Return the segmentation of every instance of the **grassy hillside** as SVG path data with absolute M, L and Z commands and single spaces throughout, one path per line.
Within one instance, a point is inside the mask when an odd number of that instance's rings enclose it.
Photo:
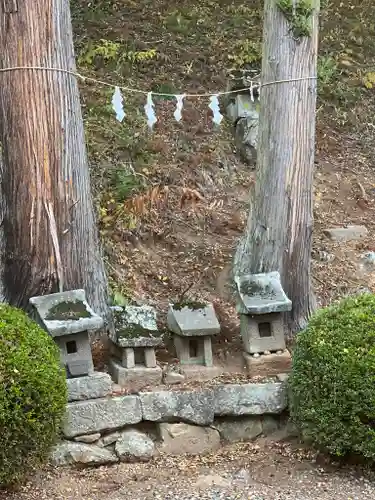
M 248 191 L 255 174 L 235 156 L 232 134 L 225 122 L 218 131 L 213 129 L 206 99 L 187 99 L 181 124 L 173 119 L 174 101 L 166 98 L 157 100 L 158 123 L 152 135 L 148 132 L 143 111 L 144 95 L 125 94 L 127 118 L 123 124 L 117 123 L 110 105 L 112 89 L 88 83 L 81 86 L 88 147 L 92 169 L 92 181 L 98 208 L 100 229 L 106 251 L 106 261 L 116 301 L 129 297 L 147 301 L 162 309 L 191 285 L 191 295 L 215 301 L 225 327 L 224 334 L 229 338 L 236 322 L 227 288 L 227 274 L 235 244 L 243 229 L 248 203 Z M 321 18 L 317 147 L 315 192 L 314 282 L 319 300 L 324 303 L 364 286 L 373 287 L 369 277 L 359 276 L 356 267 L 359 254 L 371 248 L 374 231 L 374 194 L 375 176 L 373 170 L 374 135 L 375 35 L 375 5 L 369 0 L 345 3 L 335 0 L 324 6 Z M 259 68 L 261 59 L 262 3 L 257 1 L 161 0 L 150 2 L 146 0 L 72 0 L 72 9 L 78 67 L 82 74 L 148 91 L 175 92 L 208 92 L 226 89 L 231 71 L 247 65 Z M 322 228 L 336 224 L 364 223 L 370 231 L 370 238 L 362 243 L 336 246 L 323 237 Z

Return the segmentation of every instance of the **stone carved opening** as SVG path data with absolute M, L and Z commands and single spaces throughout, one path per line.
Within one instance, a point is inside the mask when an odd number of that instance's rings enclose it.
M 76 341 L 73 340 L 71 341 L 66 342 L 66 346 L 67 354 L 74 354 L 78 352 L 77 345 Z
M 138 365 L 145 365 L 145 356 L 144 349 L 138 348 L 134 348 L 134 356 L 135 364 Z
M 190 339 L 189 344 L 189 353 L 191 358 L 197 358 L 198 356 L 199 345 L 198 344 L 198 339 Z
M 263 322 L 258 324 L 259 333 L 259 337 L 262 338 L 267 338 L 272 337 L 272 330 L 271 323 L 267 322 Z

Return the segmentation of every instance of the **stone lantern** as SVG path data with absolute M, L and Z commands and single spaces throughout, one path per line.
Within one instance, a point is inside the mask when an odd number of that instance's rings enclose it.
M 278 374 L 290 370 L 291 359 L 285 344 L 285 334 L 283 313 L 292 310 L 292 303 L 286 295 L 280 281 L 280 276 L 278 272 L 239 276 L 235 277 L 238 295 L 237 310 L 240 315 L 240 327 L 244 350 L 245 361 L 251 374 L 264 375 Z
M 89 335 L 90 331 L 101 329 L 104 325 L 103 319 L 92 310 L 86 301 L 85 290 L 73 290 L 64 292 L 51 294 L 43 296 L 32 297 L 29 303 L 33 306 L 34 318 L 53 338 L 60 350 L 61 363 L 65 367 L 68 378 L 87 376 L 93 374 L 94 370 Z
M 169 306 L 167 318 L 168 329 L 174 334 L 174 340 L 177 356 L 179 359 L 182 371 L 185 376 L 190 376 L 194 379 L 194 374 L 200 372 L 200 378 L 211 378 L 218 375 L 218 369 L 213 366 L 212 341 L 212 336 L 220 332 L 220 326 L 214 308 L 212 304 L 201 304 L 193 302 L 179 305 L 175 304 Z
M 115 334 L 111 339 L 110 348 L 111 356 L 109 366 L 110 372 L 115 382 L 122 387 L 134 390 L 138 390 L 151 385 L 159 385 L 162 381 L 162 369 L 158 366 L 156 358 L 155 349 L 163 345 L 163 340 L 156 323 L 156 312 L 154 308 L 146 305 L 140 306 L 129 305 L 124 307 L 112 307 L 115 323 Z

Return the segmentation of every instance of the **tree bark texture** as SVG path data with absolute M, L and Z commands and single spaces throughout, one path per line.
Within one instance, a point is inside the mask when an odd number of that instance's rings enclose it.
M 256 181 L 250 196 L 250 209 L 245 234 L 238 246 L 234 261 L 234 274 L 280 271 L 283 287 L 293 304 L 293 309 L 286 319 L 292 334 L 304 327 L 315 306 L 315 302 L 311 287 L 310 259 L 312 242 L 313 214 L 313 180 L 315 136 L 316 90 L 318 35 L 318 21 L 319 1 L 315 0 L 311 35 L 298 41 L 294 39 L 288 22 L 274 0 L 265 0 L 263 56 L 261 82 L 264 83 L 310 77 L 311 79 L 266 85 L 261 88 L 257 169 Z
M 0 72 L 0 124 L 4 163 L 1 187 L 5 207 L 3 226 L 5 238 L 3 279 L 5 300 L 14 305 L 27 309 L 29 297 L 77 288 L 85 288 L 89 304 L 108 320 L 107 281 L 100 249 L 91 193 L 88 161 L 86 151 L 78 85 L 75 77 L 62 71 L 20 70 Z M 75 62 L 69 0 L 34 0 L 26 2 L 14 0 L 0 3 L 0 28 L 1 68 L 25 66 L 59 68 L 75 72 Z

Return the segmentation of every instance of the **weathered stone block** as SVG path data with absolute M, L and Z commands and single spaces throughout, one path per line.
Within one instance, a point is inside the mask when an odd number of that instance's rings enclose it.
M 221 375 L 223 371 L 220 367 L 216 366 L 212 366 L 190 365 L 185 365 L 181 367 L 181 371 L 183 375 L 187 381 L 191 380 L 198 381 L 202 382 L 211 380 Z
M 235 282 L 237 287 L 238 297 L 237 309 L 240 314 L 260 315 L 290 311 L 292 307 L 292 303 L 285 293 L 281 284 L 279 271 L 273 272 L 240 276 L 235 276 Z
M 121 461 L 132 461 L 136 460 L 147 461 L 153 457 L 155 450 L 155 445 L 151 438 L 145 434 L 137 430 L 128 430 L 121 433 L 119 438 L 116 443 L 115 448 L 116 453 Z
M 154 348 L 145 348 L 144 351 L 144 358 L 145 366 L 148 368 L 153 368 L 157 367 L 157 364 L 155 350 Z
M 110 450 L 105 448 L 101 448 L 95 445 L 91 445 L 82 443 L 68 442 L 66 441 L 53 448 L 50 459 L 51 463 L 56 466 L 63 466 L 79 464 L 80 465 L 103 465 L 118 462 L 117 456 Z
M 158 366 L 151 368 L 137 365 L 133 368 L 125 368 L 116 360 L 110 357 L 109 364 L 109 370 L 115 383 L 122 387 L 128 388 L 133 391 L 137 391 L 155 385 L 160 385 L 162 382 L 162 369 Z
M 240 314 L 240 327 L 244 350 L 249 354 L 258 353 L 262 353 L 266 351 L 283 351 L 285 348 L 284 325 L 283 318 L 281 313 L 269 313 L 271 314 L 253 315 Z
M 286 384 L 277 382 L 273 383 L 269 383 L 257 384 L 258 383 L 239 385 L 225 385 L 216 387 L 212 389 L 214 394 L 214 412 L 216 416 L 245 415 L 278 414 L 282 412 L 287 406 L 287 393 Z
M 184 422 L 202 425 L 207 425 L 213 422 L 214 416 L 214 410 L 213 391 L 209 390 L 201 391 L 170 391 L 150 392 L 140 393 L 139 397 L 141 401 L 143 420 L 158 422 L 169 422 L 179 420 Z
M 258 139 L 259 117 L 257 114 L 253 117 L 239 118 L 236 124 L 235 131 L 235 141 L 237 152 L 239 153 L 240 157 L 244 163 L 250 166 L 255 166 L 257 158 Z
M 112 382 L 111 378 L 108 374 L 96 372 L 90 376 L 67 379 L 68 397 L 68 402 L 100 398 L 107 396 L 112 391 Z
M 188 306 L 182 307 L 179 309 L 175 308 L 171 305 L 168 310 L 167 319 L 168 328 L 174 333 L 181 336 L 193 337 L 202 336 L 208 336 L 216 334 L 220 332 L 220 326 L 214 308 L 212 304 L 208 304 L 199 308 L 192 309 Z
M 142 306 L 136 306 L 114 307 L 112 309 L 114 314 L 115 324 L 115 334 L 110 338 L 114 343 L 121 347 L 150 347 L 162 345 L 162 338 L 157 326 L 156 319 L 156 309 L 150 306 L 144 305 Z
M 119 438 L 121 434 L 120 433 L 120 432 L 115 431 L 117 432 L 113 432 L 104 436 L 96 443 L 98 445 L 96 446 L 104 447 L 109 446 L 115 443 Z
M 85 291 L 81 289 L 35 297 L 30 298 L 30 302 L 35 309 L 36 318 L 41 325 L 54 337 L 99 329 L 103 327 L 104 323 L 103 319 L 94 312 L 87 303 L 86 298 Z
M 94 433 L 113 429 L 117 429 L 127 425 L 138 423 L 142 420 L 142 412 L 139 398 L 136 396 L 126 396 L 104 399 L 99 399 L 82 402 L 69 403 L 67 406 L 66 418 L 63 428 L 63 432 L 66 437 L 71 438 L 81 435 Z
M 264 415 L 262 419 L 262 432 L 265 436 L 269 436 L 273 434 L 279 430 L 279 420 L 276 418 L 272 416 L 268 415 Z
M 185 376 L 184 374 L 173 371 L 166 371 L 163 376 L 163 380 L 164 384 L 170 385 L 179 384 L 185 381 Z
M 168 423 L 161 423 L 159 426 L 159 434 L 162 442 L 159 447 L 159 449 L 162 453 L 174 455 L 186 454 L 193 455 L 208 453 L 216 451 L 220 446 L 220 436 L 218 431 L 209 427 L 201 427 L 190 425 L 183 423 L 170 424 Z
M 291 356 L 288 350 L 286 350 L 278 354 L 274 353 L 257 357 L 252 356 L 247 353 L 243 353 L 247 367 L 248 373 L 252 376 L 260 376 L 265 377 L 278 376 L 279 374 L 291 372 L 292 362 Z
M 96 442 L 100 439 L 101 435 L 100 433 L 96 433 L 94 434 L 85 435 L 81 436 L 78 436 L 74 438 L 74 441 L 83 443 L 88 444 L 92 444 Z
M 249 441 L 254 439 L 262 433 L 262 422 L 260 417 L 241 417 L 237 418 L 229 418 L 215 421 L 213 426 L 218 430 L 222 438 L 223 439 L 228 442 L 232 442 Z
M 228 106 L 226 110 L 228 118 L 235 124 L 240 118 L 249 118 L 259 120 L 259 114 L 256 109 L 257 103 L 253 102 L 251 98 L 250 93 L 244 94 L 239 93 Z
M 368 235 L 368 231 L 365 226 L 355 225 L 351 225 L 341 228 L 332 228 L 324 230 L 324 234 L 334 241 L 340 242 L 344 242 L 352 240 L 358 240 L 363 238 Z

